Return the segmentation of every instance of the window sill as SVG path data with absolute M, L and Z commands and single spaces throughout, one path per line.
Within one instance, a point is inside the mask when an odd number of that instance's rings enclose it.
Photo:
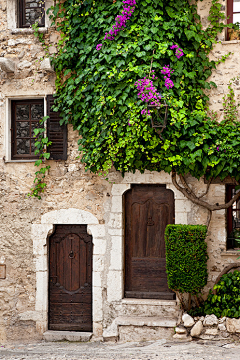
M 38 160 L 36 159 L 28 159 L 24 160 L 4 160 L 4 163 L 34 163 Z
M 16 28 L 11 30 L 11 34 L 17 34 L 15 35 L 20 34 L 26 35 L 33 34 L 34 34 L 34 30 L 31 28 Z M 47 27 L 40 27 L 38 30 L 38 32 L 43 34 L 47 33 L 48 29 Z
M 231 40 L 227 41 L 221 41 L 222 45 L 236 44 L 240 43 L 240 40 Z
M 240 251 L 236 249 L 237 250 L 232 249 L 231 250 L 223 251 L 221 254 L 221 256 L 229 256 L 231 255 L 236 256 L 240 256 Z

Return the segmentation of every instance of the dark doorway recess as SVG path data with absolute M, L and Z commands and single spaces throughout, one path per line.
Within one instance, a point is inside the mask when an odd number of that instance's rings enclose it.
M 49 244 L 49 330 L 56 330 L 83 331 L 92 332 L 92 236 L 87 234 L 87 225 L 57 225 L 54 234 L 50 237 Z
M 167 282 L 165 248 L 164 233 L 167 224 L 174 223 L 174 195 L 172 191 L 167 189 L 165 185 L 132 185 L 132 188 L 125 195 L 125 297 L 136 298 L 163 299 L 175 299 L 175 294 L 168 287 Z

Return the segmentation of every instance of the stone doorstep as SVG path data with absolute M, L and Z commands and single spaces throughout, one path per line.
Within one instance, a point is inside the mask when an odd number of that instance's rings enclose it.
M 65 331 L 59 331 L 49 330 L 43 333 L 43 339 L 48 342 L 62 341 L 79 342 L 89 342 L 93 334 L 89 332 L 85 332 Z
M 123 299 L 122 300 L 122 304 L 127 305 L 142 305 L 155 306 L 159 306 L 163 307 L 168 306 L 172 307 L 177 306 L 177 301 L 175 300 L 167 300 L 149 299 L 145 299 L 129 298 L 125 298 Z
M 116 318 L 115 318 L 113 322 L 103 333 L 103 337 L 104 341 L 108 341 L 113 340 L 117 341 L 119 338 L 119 331 L 120 327 L 122 328 L 126 327 L 133 326 L 137 328 L 142 328 L 146 327 L 155 328 L 160 328 L 168 330 L 172 329 L 177 326 L 177 320 L 173 318 L 154 317 L 128 316 L 120 316 Z
M 176 320 L 171 318 L 153 317 L 142 317 L 120 316 L 116 318 L 116 324 L 119 326 L 139 326 L 160 327 L 175 327 L 177 326 L 177 322 Z

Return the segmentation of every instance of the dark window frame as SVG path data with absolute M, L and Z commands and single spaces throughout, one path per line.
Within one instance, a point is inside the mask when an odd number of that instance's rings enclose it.
M 240 246 L 235 243 L 234 233 L 234 229 L 239 229 L 239 235 L 240 233 L 240 226 L 238 227 L 237 227 L 235 222 L 233 213 L 237 211 L 239 211 L 240 213 L 240 205 L 238 206 L 234 209 L 233 207 L 236 202 L 234 202 L 234 204 L 230 207 L 227 210 L 227 249 L 233 249 Z M 235 185 L 226 185 L 226 202 L 230 201 L 234 195 Z
M 21 121 L 16 120 L 16 106 L 20 104 L 23 105 L 42 104 L 44 108 L 45 107 L 44 100 L 44 98 L 40 98 L 36 99 L 13 100 L 11 102 L 11 160 L 34 160 L 39 158 L 37 155 L 33 154 L 17 154 L 17 123 Z M 30 152 L 31 150 L 31 126 L 32 122 L 37 122 L 35 121 L 37 120 L 33 121 L 30 117 L 29 122 L 30 122 L 29 135 L 26 139 L 26 140 L 30 139 Z M 31 114 L 31 105 L 30 107 L 30 116 Z M 43 115 L 44 117 L 44 112 Z
M 31 27 L 31 24 L 26 24 L 25 13 L 25 0 L 19 0 L 18 5 L 18 16 L 19 28 L 27 28 Z M 39 27 L 45 27 L 45 1 L 42 1 L 41 6 L 42 16 L 38 24 Z
M 233 6 L 234 0 L 227 0 L 227 17 L 229 17 L 227 21 L 229 23 L 233 23 L 233 14 L 240 14 L 240 10 L 239 12 L 233 12 Z M 227 29 L 227 40 L 229 40 L 229 30 L 231 29 Z

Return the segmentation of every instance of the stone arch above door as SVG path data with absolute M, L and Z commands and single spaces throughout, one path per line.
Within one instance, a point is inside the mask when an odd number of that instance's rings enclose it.
M 38 332 L 42 333 L 46 331 L 48 327 L 48 238 L 53 233 L 54 225 L 62 224 L 79 225 L 87 225 L 87 230 L 88 234 L 92 235 L 93 243 L 93 312 L 93 332 L 98 335 L 100 335 L 102 327 L 103 312 L 102 309 L 102 291 L 101 284 L 102 275 L 101 273 L 103 269 L 98 267 L 99 262 L 103 263 L 103 259 L 106 247 L 105 240 L 105 225 L 99 224 L 98 220 L 94 215 L 87 211 L 74 208 L 66 209 L 55 210 L 44 214 L 41 218 L 41 224 L 32 224 L 33 255 L 34 255 L 36 267 L 36 295 L 35 310 L 33 317 L 36 322 L 36 327 Z

